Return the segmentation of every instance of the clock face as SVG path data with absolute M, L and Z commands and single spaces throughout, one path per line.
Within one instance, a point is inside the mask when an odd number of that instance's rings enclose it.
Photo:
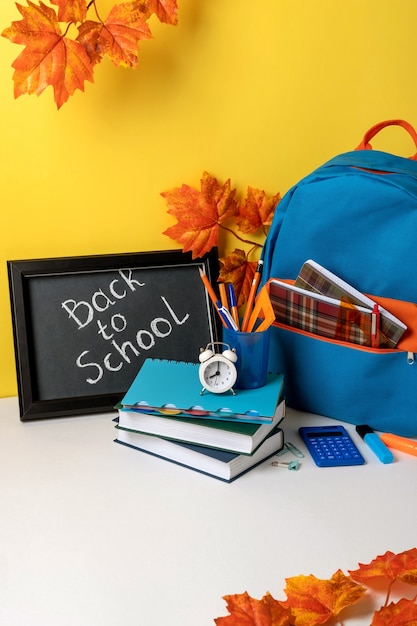
M 200 366 L 200 378 L 201 382 L 206 389 L 214 393 L 222 393 L 231 389 L 236 381 L 237 374 L 235 366 L 226 360 L 218 356 L 217 356 Z

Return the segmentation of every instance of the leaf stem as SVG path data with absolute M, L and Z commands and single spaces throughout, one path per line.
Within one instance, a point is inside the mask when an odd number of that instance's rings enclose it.
M 67 26 L 62 36 L 62 37 L 66 37 L 67 33 L 68 33 L 69 29 L 74 22 L 73 23 L 72 21 L 67 23 Z
M 388 604 L 390 597 L 391 592 L 393 584 L 395 583 L 396 579 L 394 579 L 390 581 L 387 589 L 387 593 L 385 602 L 384 607 L 388 606 Z
M 92 5 L 94 6 L 94 10 L 97 18 L 103 25 L 103 21 L 100 16 L 97 9 L 96 0 L 90 0 L 90 1 L 87 6 L 87 12 Z
M 238 235 L 233 229 L 223 225 L 223 224 L 218 223 L 219 227 L 226 231 L 230 232 L 232 234 L 238 239 L 242 242 L 251 245 L 255 248 L 256 247 L 261 247 L 263 246 L 259 243 L 255 242 L 256 241 L 246 239 Z

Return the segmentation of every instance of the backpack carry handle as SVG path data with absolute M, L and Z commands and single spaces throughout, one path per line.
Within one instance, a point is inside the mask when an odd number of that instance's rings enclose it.
M 394 119 L 381 122 L 375 125 L 368 130 L 365 134 L 361 142 L 357 147 L 356 150 L 373 150 L 370 142 L 380 131 L 389 126 L 395 125 L 400 126 L 406 130 L 412 138 L 417 150 L 417 133 L 411 124 L 403 120 L 399 119 Z M 417 153 L 408 158 L 417 161 Z

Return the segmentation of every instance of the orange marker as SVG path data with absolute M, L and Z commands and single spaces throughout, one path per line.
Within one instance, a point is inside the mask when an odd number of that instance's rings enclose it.
M 403 452 L 417 456 L 417 441 L 389 433 L 380 433 L 380 439 L 384 442 L 387 447 L 399 450 Z

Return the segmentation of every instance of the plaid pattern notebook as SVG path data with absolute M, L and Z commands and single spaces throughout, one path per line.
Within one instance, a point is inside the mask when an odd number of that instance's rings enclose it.
M 295 285 L 300 288 L 356 305 L 367 307 L 372 311 L 375 302 L 328 270 L 312 260 L 309 260 L 304 263 L 296 280 Z M 399 340 L 407 328 L 400 320 L 383 308 L 379 306 L 380 316 L 380 326 L 377 343 L 379 347 L 391 348 L 395 348 Z
M 340 341 L 344 341 L 366 346 L 371 346 L 372 313 L 369 309 L 317 294 L 271 278 L 269 285 L 269 293 L 276 320 L 289 326 L 313 333 L 317 335 Z

